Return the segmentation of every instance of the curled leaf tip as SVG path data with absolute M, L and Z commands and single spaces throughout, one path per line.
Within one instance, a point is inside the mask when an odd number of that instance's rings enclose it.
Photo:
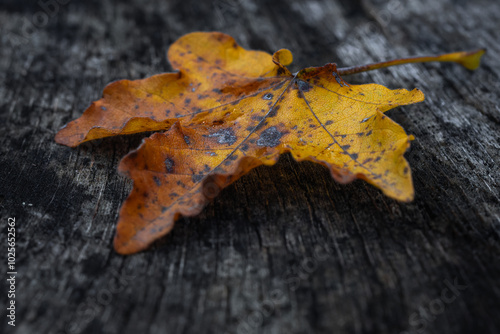
M 460 64 L 466 68 L 470 70 L 474 70 L 478 68 L 479 67 L 482 56 L 486 53 L 486 49 L 482 48 L 474 51 L 467 52 L 463 52 L 463 55 L 456 61 Z

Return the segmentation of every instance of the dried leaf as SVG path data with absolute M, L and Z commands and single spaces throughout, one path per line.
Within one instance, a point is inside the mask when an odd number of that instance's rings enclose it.
M 243 50 L 231 37 L 221 33 L 192 33 L 182 37 L 171 46 L 168 53 L 169 61 L 178 72 L 161 74 L 137 81 L 122 80 L 106 86 L 102 99 L 93 103 L 80 118 L 70 123 L 57 134 L 56 141 L 71 147 L 92 139 L 138 132 L 168 130 L 162 133 L 155 133 L 121 161 L 119 171 L 134 180 L 134 188 L 122 207 L 114 244 L 117 251 L 124 254 L 140 251 L 171 230 L 177 217 L 195 215 L 226 186 L 259 165 L 274 165 L 282 153 L 290 152 L 297 161 L 310 160 L 326 166 L 338 182 L 345 183 L 360 178 L 378 187 L 388 196 L 401 201 L 411 201 L 414 197 L 410 168 L 403 156 L 412 138 L 397 124 L 385 116 L 384 112 L 397 106 L 421 102 L 425 97 L 419 90 L 389 89 L 377 84 L 350 85 L 339 76 L 373 68 L 394 65 L 394 62 L 369 65 L 365 68 L 336 69 L 336 64 L 307 68 L 293 74 L 285 67 L 292 62 L 291 52 L 282 48 L 272 56 L 264 52 Z M 460 55 L 452 54 L 436 57 L 415 58 L 406 62 L 437 60 L 461 62 L 469 68 L 478 67 L 481 51 Z

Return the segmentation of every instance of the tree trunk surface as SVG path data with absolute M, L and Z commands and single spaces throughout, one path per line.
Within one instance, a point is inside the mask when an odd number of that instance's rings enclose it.
M 500 56 L 500 1 L 463 1 L 439 0 L 411 1 L 340 0 L 296 1 L 219 0 L 215 1 L 101 1 L 53 0 L 31 1 L 3 0 L 0 5 L 1 38 L 0 51 L 0 184 L 1 236 L 5 254 L 1 263 L 2 333 L 352 333 L 500 333 Z M 488 47 L 482 66 L 473 73 L 455 64 L 415 64 L 345 77 L 352 84 L 375 82 L 391 88 L 420 88 L 426 96 L 424 103 L 392 109 L 388 115 L 416 138 L 405 156 L 411 165 L 416 197 L 411 203 L 396 202 L 361 180 L 344 186 L 335 182 L 326 168 L 314 163 L 296 162 L 287 154 L 273 167 L 259 167 L 224 190 L 199 216 L 179 219 L 172 232 L 147 251 L 131 256 L 118 255 L 111 247 L 120 207 L 133 186 L 130 180 L 116 173 L 119 159 L 139 145 L 144 135 L 125 136 L 88 143 L 73 149 L 55 144 L 54 135 L 64 124 L 80 116 L 91 102 L 100 98 L 105 85 L 113 80 L 141 78 L 172 70 L 165 57 L 168 46 L 183 34 L 194 31 L 221 31 L 232 35 L 242 47 L 273 52 L 283 47 L 292 50 L 295 59 L 292 70 L 334 62 L 343 67 L 405 57 Z M 15 328 L 5 315 L 8 304 L 7 230 L 8 218 L 16 218 Z

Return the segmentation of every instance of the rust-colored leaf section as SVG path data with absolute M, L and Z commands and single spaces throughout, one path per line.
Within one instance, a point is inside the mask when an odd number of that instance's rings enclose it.
M 240 154 L 236 147 L 241 142 L 231 128 L 221 127 L 182 128 L 180 123 L 175 123 L 167 133 L 157 133 L 146 139 L 140 147 L 126 156 L 120 163 L 119 171 L 134 180 L 133 190 L 122 207 L 114 246 L 120 253 L 132 253 L 145 248 L 156 238 L 169 232 L 179 215 L 194 216 L 225 187 L 252 169 L 262 164 L 260 160 Z
M 297 161 L 310 160 L 326 166 L 337 181 L 344 183 L 361 178 L 381 189 L 387 196 L 402 201 L 410 201 L 414 197 L 410 168 L 403 155 L 413 138 L 384 114 L 388 109 L 421 101 L 425 98 L 419 90 L 389 89 L 377 84 L 351 85 L 341 78 L 335 64 L 307 68 L 293 74 L 285 67 L 293 61 L 290 51 L 283 49 L 272 55 L 258 51 L 248 51 L 237 45 L 233 38 L 221 33 L 193 33 L 182 37 L 171 46 L 167 57 L 177 73 L 167 73 L 136 81 L 123 80 L 107 85 L 102 99 L 93 103 L 80 118 L 70 123 L 57 134 L 56 141 L 71 147 L 90 140 L 109 136 L 147 131 L 167 130 L 145 139 L 140 147 L 126 156 L 120 164 L 119 171 L 134 180 L 133 190 L 121 209 L 114 245 L 118 253 L 127 254 L 139 252 L 170 231 L 178 217 L 195 215 L 226 186 L 259 165 L 273 165 L 283 153 L 290 152 Z M 352 74 L 367 69 L 359 67 L 342 70 Z M 462 60 L 452 55 L 453 61 Z

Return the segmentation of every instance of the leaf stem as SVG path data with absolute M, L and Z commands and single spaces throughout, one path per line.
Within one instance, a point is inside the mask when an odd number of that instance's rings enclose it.
M 359 66 L 355 66 L 342 68 L 338 68 L 337 71 L 339 75 L 348 75 L 392 66 L 401 65 L 412 63 L 433 62 L 433 61 L 442 62 L 454 62 L 459 64 L 470 70 L 474 70 L 479 66 L 481 57 L 486 51 L 486 49 L 477 49 L 479 50 L 449 53 L 436 56 L 428 56 L 404 58 L 383 62 L 375 63 Z

